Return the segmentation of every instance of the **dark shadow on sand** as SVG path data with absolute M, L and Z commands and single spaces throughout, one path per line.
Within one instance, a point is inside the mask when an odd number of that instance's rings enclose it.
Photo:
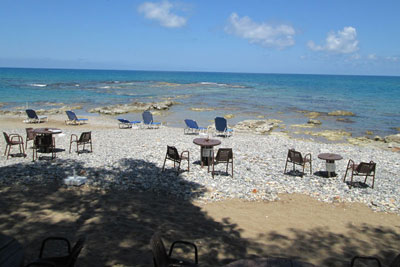
M 26 263 L 37 258 L 41 242 L 47 236 L 64 236 L 75 242 L 79 235 L 87 235 L 87 242 L 78 260 L 77 266 L 152 266 L 152 257 L 149 245 L 149 241 L 154 231 L 160 231 L 168 247 L 173 240 L 186 240 L 196 243 L 199 249 L 199 260 L 202 266 L 221 266 L 237 259 L 259 256 L 274 256 L 293 257 L 305 261 L 313 260 L 321 266 L 345 266 L 353 255 L 365 254 L 367 248 L 374 248 L 379 251 L 378 256 L 392 259 L 400 241 L 400 236 L 390 229 L 376 228 L 366 225 L 361 229 L 348 226 L 349 234 L 345 236 L 332 233 L 328 230 L 317 228 L 307 231 L 292 229 L 293 237 L 284 236 L 270 231 L 265 224 L 265 233 L 259 237 L 263 242 L 242 237 L 242 230 L 227 217 L 221 222 L 215 221 L 191 202 L 203 195 L 206 189 L 202 185 L 184 180 L 172 168 L 163 173 L 155 164 L 143 160 L 123 159 L 114 168 L 89 168 L 79 161 L 58 159 L 52 162 L 42 161 L 21 163 L 0 167 L 0 232 L 15 237 L 25 248 Z M 93 185 L 90 189 L 85 186 L 77 188 L 66 187 L 62 182 L 63 178 L 72 175 L 74 169 L 80 175 L 88 176 Z M 367 234 L 371 242 L 364 242 L 356 238 L 358 234 Z M 128 189 L 124 189 L 126 183 L 130 185 Z

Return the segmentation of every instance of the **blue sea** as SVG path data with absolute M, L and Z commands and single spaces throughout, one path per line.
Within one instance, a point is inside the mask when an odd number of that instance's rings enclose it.
M 282 120 L 285 125 L 306 123 L 308 119 L 300 111 L 330 112 L 336 110 L 345 110 L 353 112 L 357 115 L 349 118 L 352 123 L 336 121 L 336 117 L 323 116 L 318 118 L 323 123 L 319 129 L 341 129 L 352 132 L 354 136 L 365 135 L 365 131 L 373 131 L 375 135 L 387 135 L 397 133 L 395 128 L 400 126 L 400 77 L 377 76 L 312 75 L 290 74 L 260 74 L 236 73 L 135 71 L 107 70 L 38 69 L 8 68 L 0 68 L 0 102 L 4 105 L 0 108 L 8 110 L 26 105 L 32 108 L 55 108 L 54 103 L 63 103 L 67 105 L 82 105 L 84 109 L 75 111 L 84 116 L 90 108 L 114 104 L 129 103 L 134 101 L 147 102 L 160 101 L 167 98 L 172 98 L 181 104 L 172 106 L 167 115 L 158 119 L 171 125 L 182 127 L 184 118 L 196 119 L 201 126 L 210 125 L 215 117 L 230 114 L 235 116 L 228 123 L 233 124 L 246 119 L 268 118 Z M 117 116 L 132 119 L 140 119 L 139 113 Z M 194 111 L 190 108 L 200 108 L 204 111 Z

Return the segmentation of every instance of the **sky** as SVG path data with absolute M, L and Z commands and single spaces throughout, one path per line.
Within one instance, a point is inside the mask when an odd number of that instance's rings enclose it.
M 0 0 L 0 67 L 65 68 L 184 71 L 317 74 L 374 75 L 387 75 L 400 76 L 400 1 L 344 0 L 245 0 L 185 0 L 172 1 L 104 0 L 66 1 L 58 0 Z

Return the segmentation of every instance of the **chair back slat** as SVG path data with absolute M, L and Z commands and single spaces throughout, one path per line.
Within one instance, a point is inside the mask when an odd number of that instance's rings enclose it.
M 26 128 L 27 140 L 34 140 L 35 136 L 35 134 L 33 130 L 33 128 Z
M 231 148 L 220 148 L 219 150 L 218 148 L 217 156 L 216 154 L 215 160 L 219 162 L 229 162 L 230 159 L 233 159 L 233 153 Z
M 9 136 L 7 133 L 3 132 L 3 134 L 5 138 L 6 143 L 9 144 L 11 143 Z
M 215 120 L 215 127 L 217 131 L 222 132 L 226 131 L 227 127 L 227 120 L 225 118 L 221 117 L 216 117 Z
M 194 129 L 198 129 L 199 127 L 196 121 L 189 119 L 185 119 L 185 122 L 188 128 Z
M 151 124 L 153 121 L 153 117 L 151 112 L 149 111 L 144 111 L 142 114 L 142 116 L 144 124 Z
M 153 256 L 155 266 L 158 267 L 167 267 L 169 263 L 169 258 L 166 252 L 164 244 L 159 234 L 155 232 L 151 239 L 150 244 Z
M 66 111 L 66 113 L 68 117 L 69 120 L 73 121 L 78 120 L 77 116 L 76 115 L 73 111 Z
M 79 142 L 83 143 L 84 142 L 89 142 L 91 139 L 91 132 L 83 132 L 80 137 L 79 140 Z
M 375 171 L 376 163 L 372 162 L 368 163 L 364 162 L 362 162 L 357 166 L 356 171 L 360 174 L 371 174 Z
M 177 147 L 171 146 L 167 146 L 167 152 L 168 158 L 175 160 L 179 160 L 180 158 L 179 154 L 176 148 Z
M 31 109 L 27 109 L 26 111 L 27 115 L 30 119 L 38 119 L 38 117 L 35 111 Z
M 296 151 L 293 149 L 289 149 L 288 154 L 288 158 L 289 158 L 291 162 L 293 162 L 297 163 L 302 164 L 303 162 L 304 161 L 302 156 L 300 152 Z

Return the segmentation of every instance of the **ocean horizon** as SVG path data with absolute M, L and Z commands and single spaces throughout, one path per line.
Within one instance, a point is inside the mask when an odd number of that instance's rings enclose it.
M 308 119 L 303 112 L 319 112 L 323 115 L 317 118 L 323 123 L 317 130 L 340 129 L 350 132 L 359 137 L 369 131 L 382 136 L 397 133 L 396 127 L 400 127 L 400 76 L 390 76 L 334 75 L 326 74 L 279 74 L 215 72 L 167 71 L 126 70 L 60 69 L 18 68 L 0 68 L 0 85 L 1 109 L 10 110 L 28 106 L 35 109 L 46 109 L 64 105 L 82 105 L 82 110 L 75 110 L 79 114 L 86 115 L 91 108 L 117 104 L 124 104 L 134 102 L 155 102 L 170 99 L 180 103 L 173 106 L 159 119 L 171 126 L 182 126 L 185 118 L 196 119 L 201 126 L 210 125 L 216 116 L 230 115 L 229 123 L 234 124 L 245 119 L 278 119 L 288 126 L 294 124 L 306 124 Z M 337 121 L 338 117 L 326 116 L 327 112 L 342 110 L 353 112 L 355 116 L 341 118 L 346 120 Z M 132 113 L 116 116 L 131 119 L 140 119 L 140 113 Z

